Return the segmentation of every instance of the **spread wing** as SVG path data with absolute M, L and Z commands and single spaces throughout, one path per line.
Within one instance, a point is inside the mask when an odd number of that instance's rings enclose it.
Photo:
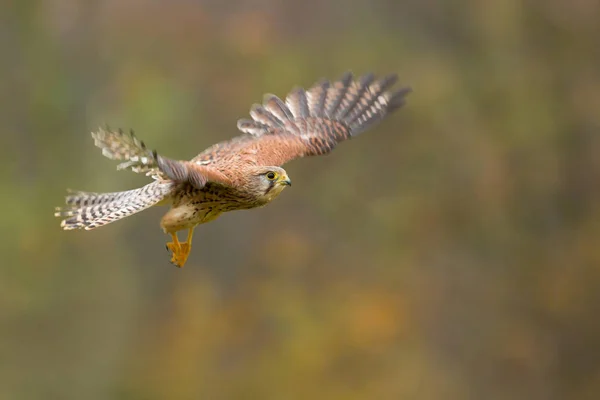
M 256 104 L 250 110 L 251 119 L 242 119 L 238 121 L 238 127 L 245 135 L 212 146 L 192 160 L 198 165 L 224 165 L 236 160 L 267 166 L 279 166 L 299 157 L 327 154 L 340 142 L 358 135 L 406 103 L 405 98 L 411 90 L 405 87 L 394 91 L 389 91 L 397 80 L 397 75 L 391 75 L 378 79 L 371 73 L 354 80 L 351 73 L 347 73 L 339 80 L 334 82 L 322 81 L 307 90 L 300 88 L 294 89 L 283 101 L 273 94 L 266 94 L 262 105 Z
M 143 173 L 157 180 L 173 180 L 177 182 L 188 182 L 199 188 L 203 187 L 208 181 L 225 185 L 232 185 L 231 179 L 216 168 L 193 164 L 188 161 L 179 161 L 166 158 L 147 148 L 144 142 L 138 139 L 132 130 L 125 132 L 121 130 L 116 130 L 106 127 L 92 133 L 95 145 L 101 149 L 103 155 L 110 159 L 123 161 L 117 166 L 117 170 L 129 169 L 137 173 Z
M 297 158 L 328 153 L 340 142 L 358 135 L 404 105 L 406 96 L 411 92 L 410 88 L 405 87 L 394 91 L 390 90 L 397 80 L 397 75 L 389 75 L 376 80 L 374 74 L 367 74 L 354 81 L 352 73 L 347 73 L 339 80 L 334 82 L 322 81 L 307 90 L 298 88 L 289 93 L 284 101 L 271 94 L 265 95 L 263 105 L 255 104 L 250 111 L 251 119 L 238 120 L 238 128 L 246 134 L 210 147 L 190 161 L 171 160 L 147 149 L 144 143 L 136 138 L 133 132 L 125 133 L 104 128 L 92 134 L 96 144 L 107 158 L 123 161 L 117 169 L 129 169 L 162 180 L 170 179 L 179 182 L 188 182 L 199 189 L 209 182 L 232 186 L 234 180 L 232 176 L 246 165 L 279 166 Z

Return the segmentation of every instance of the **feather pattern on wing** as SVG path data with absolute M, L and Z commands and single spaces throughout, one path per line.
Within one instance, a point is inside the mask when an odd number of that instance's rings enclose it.
M 205 186 L 207 182 L 213 182 L 225 185 L 232 185 L 231 181 L 227 175 L 209 166 L 204 166 L 187 161 L 174 160 L 160 155 L 155 151 L 148 150 L 144 142 L 136 138 L 133 131 L 125 133 L 121 130 L 112 130 L 107 127 L 92 133 L 96 146 L 102 149 L 102 154 L 108 158 L 115 160 L 125 160 L 117 166 L 117 170 L 128 169 L 138 173 L 144 173 L 158 180 L 171 180 L 178 183 L 188 183 L 199 189 Z M 270 118 L 270 114 L 265 112 L 266 118 Z
M 224 170 L 240 161 L 260 165 L 281 165 L 298 157 L 326 154 L 333 150 L 336 144 L 359 134 L 403 105 L 406 97 L 411 90 L 405 87 L 395 91 L 388 91 L 397 80 L 396 75 L 389 75 L 377 80 L 373 74 L 367 74 L 356 80 L 349 71 L 336 82 L 320 81 L 307 90 L 296 88 L 289 93 L 284 101 L 271 94 L 266 95 L 262 105 L 255 104 L 250 111 L 251 119 L 239 119 L 237 127 L 243 132 L 249 134 L 232 140 L 219 143 L 207 149 L 191 161 L 201 165 L 215 164 L 219 169 Z
M 114 130 L 107 126 L 99 129 L 91 134 L 94 140 L 95 145 L 101 149 L 103 155 L 109 159 L 123 161 L 117 167 L 118 170 L 129 169 L 137 173 L 144 173 L 149 176 L 160 177 L 160 172 L 157 167 L 151 151 L 147 149 L 145 143 L 137 138 L 133 130 L 126 132 L 120 129 Z

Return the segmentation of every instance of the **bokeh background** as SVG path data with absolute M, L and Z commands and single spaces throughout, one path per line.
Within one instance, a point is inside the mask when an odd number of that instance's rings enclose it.
M 600 3 L 592 0 L 473 0 L 235 1 L 7 0 L 0 2 L 0 151 L 1 155 L 0 399 L 600 399 Z M 120 171 L 95 148 L 88 132 L 104 124 L 136 130 L 138 136 L 167 156 L 188 159 L 210 144 L 238 134 L 235 124 L 266 91 L 283 96 L 295 85 L 309 86 L 321 77 L 337 78 L 345 71 L 395 73 L 414 90 L 407 107 L 358 139 L 343 144 L 330 156 L 298 161 L 285 166 L 295 185 L 265 209 L 232 213 L 196 230 L 193 254 L 184 270 L 172 268 L 158 222 L 165 209 L 153 209 L 96 231 L 62 232 L 52 210 L 62 203 L 66 188 L 112 192 L 144 185 L 145 177 Z

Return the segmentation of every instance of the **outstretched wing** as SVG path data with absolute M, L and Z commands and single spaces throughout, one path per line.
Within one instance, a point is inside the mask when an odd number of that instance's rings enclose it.
M 377 80 L 372 73 L 355 80 L 351 73 L 346 73 L 341 79 L 332 83 L 323 80 L 307 90 L 298 88 L 289 93 L 284 102 L 273 94 L 266 95 L 262 105 L 256 104 L 250 110 L 251 119 L 238 120 L 238 128 L 246 134 L 210 147 L 190 161 L 178 161 L 167 158 L 147 149 L 143 142 L 137 139 L 134 134 L 102 129 L 92 134 L 98 147 L 102 148 L 104 156 L 116 160 L 125 160 L 117 167 L 145 173 L 157 179 L 168 179 L 178 182 L 187 182 L 199 188 L 210 182 L 231 186 L 245 165 L 279 166 L 297 158 L 328 153 L 340 142 L 358 135 L 403 105 L 411 89 L 406 87 L 394 91 L 390 90 L 397 80 L 397 75 L 389 75 Z
M 249 162 L 259 165 L 281 165 L 299 157 L 327 154 L 340 142 L 358 135 L 406 103 L 404 98 L 412 91 L 406 87 L 393 91 L 388 90 L 397 82 L 397 75 L 389 75 L 377 80 L 373 74 L 367 74 L 354 81 L 352 73 L 346 73 L 341 79 L 335 82 L 322 81 L 307 90 L 298 88 L 289 93 L 284 102 L 275 95 L 266 94 L 262 105 L 256 104 L 250 110 L 251 119 L 242 119 L 238 121 L 238 129 L 248 134 L 210 147 L 192 160 L 198 165 L 225 165 L 237 161 Z
M 102 149 L 102 154 L 110 159 L 122 161 L 117 167 L 118 170 L 129 169 L 137 173 L 144 173 L 158 180 L 172 180 L 176 182 L 187 182 L 201 189 L 207 182 L 212 182 L 231 186 L 230 178 L 218 170 L 209 166 L 202 166 L 185 161 L 172 160 L 146 148 L 145 143 L 137 138 L 132 130 L 125 132 L 121 130 L 113 130 L 107 127 L 91 133 L 96 146 Z
M 161 173 L 154 161 L 153 156 L 151 151 L 147 149 L 145 143 L 137 138 L 133 130 L 126 132 L 120 129 L 114 130 L 107 126 L 101 127 L 95 132 L 91 133 L 95 145 L 101 149 L 104 156 L 113 160 L 123 161 L 117 167 L 118 170 L 129 169 L 137 173 L 144 173 L 149 176 L 157 177 L 161 177 Z

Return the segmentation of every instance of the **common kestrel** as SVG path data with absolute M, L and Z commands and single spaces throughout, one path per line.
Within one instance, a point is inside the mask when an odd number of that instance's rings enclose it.
M 306 156 L 328 154 L 340 142 L 358 135 L 403 105 L 410 88 L 388 91 L 398 79 L 395 74 L 378 79 L 371 73 L 354 80 L 351 73 L 347 73 L 339 80 L 334 82 L 322 81 L 307 90 L 298 87 L 289 93 L 284 102 L 274 95 L 266 94 L 262 105 L 256 104 L 250 110 L 251 119 L 240 119 L 236 125 L 244 134 L 208 148 L 190 161 L 179 161 L 167 158 L 149 150 L 132 132 L 126 133 L 105 128 L 92 133 L 95 143 L 107 158 L 123 161 L 117 169 L 128 169 L 151 176 L 155 181 L 137 189 L 112 193 L 70 192 L 66 198 L 67 208 L 57 208 L 55 216 L 64 218 L 60 225 L 64 230 L 81 229 L 90 230 L 121 219 L 156 205 L 170 205 L 171 209 L 161 219 L 161 228 L 173 238 L 166 246 L 172 253 L 171 263 L 183 268 L 190 252 L 193 232 L 197 225 L 214 220 L 224 212 L 265 206 L 279 195 L 291 182 L 286 172 L 280 166 L 294 159 Z M 187 241 L 178 241 L 177 232 L 188 229 Z

